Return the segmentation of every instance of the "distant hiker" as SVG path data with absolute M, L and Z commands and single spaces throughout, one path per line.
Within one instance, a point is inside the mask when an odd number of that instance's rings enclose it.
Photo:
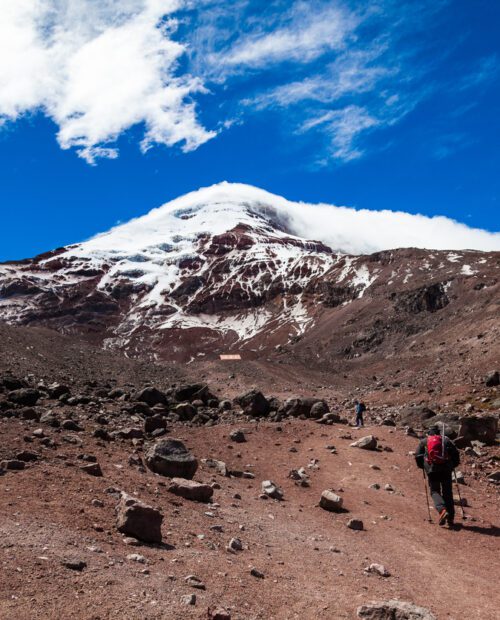
M 362 427 L 364 426 L 363 419 L 363 414 L 366 410 L 366 407 L 364 403 L 356 400 L 355 402 L 356 424 L 357 427 Z
M 447 437 L 442 435 L 438 426 L 434 426 L 429 429 L 427 437 L 421 440 L 415 455 L 416 463 L 419 468 L 423 469 L 426 473 L 433 502 L 439 514 L 439 525 L 443 525 L 447 522 L 449 526 L 453 528 L 455 515 L 452 486 L 452 472 L 458 466 L 460 459 L 458 450 L 452 441 Z

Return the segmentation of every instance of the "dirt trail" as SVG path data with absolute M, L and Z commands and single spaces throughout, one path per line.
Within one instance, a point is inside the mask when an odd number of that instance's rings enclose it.
M 328 428 L 308 421 L 287 421 L 280 424 L 245 424 L 248 442 L 236 445 L 227 439 L 232 427 L 190 428 L 179 426 L 171 434 L 184 440 L 198 458 L 217 457 L 232 467 L 253 472 L 256 479 L 224 478 L 201 466 L 195 479 L 221 484 L 214 494 L 215 506 L 186 501 L 167 493 L 164 480 L 127 463 L 134 450 L 130 442 L 101 445 L 86 432 L 77 434 L 84 443 L 80 446 L 61 442 L 61 434 L 47 430 L 60 445 L 56 450 L 24 442 L 22 436 L 33 431 L 32 423 L 4 419 L 0 428 L 1 456 L 28 448 L 43 454 L 43 459 L 21 471 L 0 476 L 0 617 L 4 620 L 79 618 L 90 620 L 113 618 L 146 619 L 207 618 L 207 608 L 222 605 L 231 610 L 232 619 L 277 619 L 354 618 L 356 606 L 375 599 L 401 598 L 429 608 L 441 620 L 497 620 L 500 607 L 499 577 L 500 525 L 497 490 L 475 480 L 465 466 L 467 485 L 461 488 L 471 507 L 466 509 L 470 518 L 458 532 L 427 524 L 423 479 L 408 452 L 415 449 L 416 440 L 386 426 L 358 431 L 339 424 Z M 105 490 L 113 485 L 163 510 L 165 547 L 126 546 L 115 528 L 115 499 Z M 354 438 L 372 432 L 394 452 L 369 452 L 350 447 L 351 440 L 340 438 L 348 432 Z M 345 513 L 331 514 L 317 507 L 322 490 L 333 487 L 344 499 Z M 95 479 L 78 469 L 77 454 L 95 454 L 105 475 Z M 287 476 L 290 468 L 306 467 L 312 459 L 318 459 L 317 468 L 309 468 L 310 488 L 297 487 Z M 261 480 L 272 479 L 284 489 L 284 502 L 259 499 Z M 373 562 L 383 564 L 392 574 L 387 578 L 365 574 L 364 568 Z M 62 566 L 63 559 L 84 559 L 88 567 L 80 573 Z M 183 581 L 188 574 L 197 574 L 206 585 L 206 591 L 194 590 Z M 242 539 L 245 549 L 235 555 L 224 550 L 233 535 Z M 365 531 L 354 531 L 345 526 L 350 517 L 363 519 Z M 196 606 L 181 604 L 181 595 L 196 593 Z M 133 552 L 145 556 L 147 565 L 126 559 Z M 264 580 L 249 575 L 252 565 L 264 573 Z M 224 533 L 211 531 L 211 525 L 223 525 Z M 105 502 L 103 507 L 92 506 L 93 498 Z M 374 483 L 382 485 L 378 491 L 367 487 Z M 335 444 L 337 455 L 325 448 Z M 386 484 L 392 485 L 394 492 L 384 490 Z

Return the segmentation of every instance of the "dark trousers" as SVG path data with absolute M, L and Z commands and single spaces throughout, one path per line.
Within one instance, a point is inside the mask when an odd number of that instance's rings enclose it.
M 452 484 L 452 476 L 451 472 L 437 472 L 427 474 L 431 496 L 437 511 L 440 512 L 445 508 L 448 513 L 450 520 L 453 521 L 455 513 L 454 506 Z
M 357 413 L 356 416 L 356 426 L 363 426 L 363 414 L 361 413 Z

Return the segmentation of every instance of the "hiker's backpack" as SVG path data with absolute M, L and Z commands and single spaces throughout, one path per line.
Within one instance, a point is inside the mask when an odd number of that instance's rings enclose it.
M 444 464 L 448 462 L 449 458 L 448 452 L 445 444 L 443 447 L 443 437 L 438 434 L 434 435 L 430 435 L 427 439 L 426 458 L 427 463 L 431 465 L 439 465 Z

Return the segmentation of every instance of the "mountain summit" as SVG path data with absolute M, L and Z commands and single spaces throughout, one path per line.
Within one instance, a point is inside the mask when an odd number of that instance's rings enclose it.
M 188 194 L 85 242 L 58 249 L 29 260 L 0 264 L 0 319 L 9 323 L 50 327 L 66 333 L 80 333 L 107 346 L 124 350 L 129 355 L 188 360 L 231 350 L 245 351 L 249 356 L 297 345 L 305 358 L 337 359 L 381 351 L 391 342 L 390 349 L 404 346 L 405 334 L 432 329 L 440 312 L 448 312 L 454 317 L 466 307 L 470 319 L 495 287 L 499 271 L 497 254 L 469 251 L 386 250 L 366 255 L 345 254 L 340 247 L 352 245 L 348 237 L 342 237 L 344 211 L 340 208 L 324 222 L 319 241 L 305 235 L 316 227 L 317 209 L 336 209 L 295 203 L 246 185 L 223 183 Z M 329 237 L 344 241 L 331 249 L 324 241 Z M 313 226 L 306 219 L 311 215 Z

